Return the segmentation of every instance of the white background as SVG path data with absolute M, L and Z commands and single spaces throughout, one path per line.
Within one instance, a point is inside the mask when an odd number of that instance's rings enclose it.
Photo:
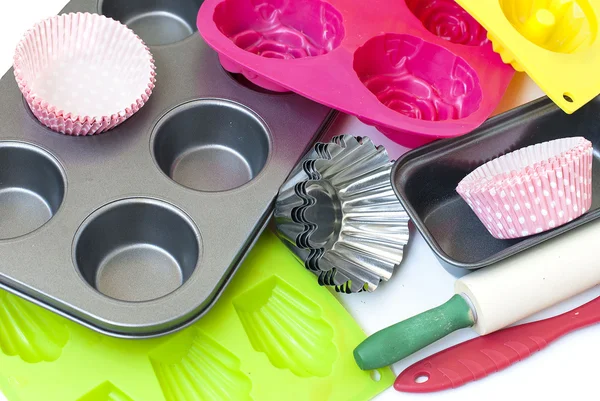
M 430 394 L 414 394 L 398 393 L 391 388 L 377 397 L 375 401 L 389 401 L 397 399 L 431 401 L 436 400 L 507 399 L 512 397 L 538 399 L 555 396 L 561 399 L 598 400 L 598 388 L 600 360 L 600 324 L 565 336 L 545 350 L 501 372 L 454 390 Z M 445 302 L 452 295 L 455 278 L 444 270 L 419 234 L 414 233 L 405 260 L 390 282 L 383 285 L 374 293 L 339 297 L 345 306 L 368 334 Z M 40 20 L 58 12 L 67 0 L 3 0 L 0 28 L 0 71 L 5 71 L 11 67 L 14 48 L 24 31 Z M 396 158 L 407 150 L 390 141 L 371 127 L 365 126 L 352 117 L 344 116 L 338 120 L 332 134 L 345 133 L 362 136 L 369 136 L 375 143 L 385 145 L 392 158 Z M 517 74 L 497 112 L 501 112 L 543 95 L 540 89 L 524 74 Z M 473 331 L 465 329 L 392 366 L 397 375 L 406 367 L 428 355 L 475 336 Z M 532 317 L 528 321 L 552 316 L 575 307 L 600 295 L 600 288 L 596 287 L 586 293 Z M 0 393 L 0 401 L 4 400 Z

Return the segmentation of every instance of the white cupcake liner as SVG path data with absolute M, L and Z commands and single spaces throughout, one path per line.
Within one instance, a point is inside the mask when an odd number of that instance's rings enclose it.
M 492 236 L 499 239 L 519 238 L 543 232 L 565 224 L 579 217 L 588 211 L 592 202 L 592 170 L 593 150 L 591 142 L 582 137 L 572 137 L 536 144 L 507 154 L 482 165 L 464 178 L 455 189 L 467 203 L 485 226 Z
M 33 113 L 40 122 L 54 131 L 70 135 L 89 135 L 104 132 L 117 126 L 137 112 L 148 100 L 155 86 L 156 78 L 154 61 L 149 49 L 133 31 L 119 22 L 101 15 L 88 13 L 71 13 L 52 17 L 37 24 L 26 32 L 16 49 L 14 60 L 14 74 L 19 88 Z

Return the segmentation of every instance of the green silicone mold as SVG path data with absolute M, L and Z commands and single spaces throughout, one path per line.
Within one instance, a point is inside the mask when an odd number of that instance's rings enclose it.
M 0 388 L 9 401 L 261 401 L 290 399 L 301 401 L 366 401 L 393 384 L 394 376 L 390 369 L 381 369 L 377 373 L 359 370 L 351 351 L 367 337 L 329 290 L 314 283 L 313 277 L 271 232 L 266 230 L 214 308 L 197 323 L 175 334 L 149 340 L 125 340 L 104 336 L 54 314 L 6 292 L 0 292 Z

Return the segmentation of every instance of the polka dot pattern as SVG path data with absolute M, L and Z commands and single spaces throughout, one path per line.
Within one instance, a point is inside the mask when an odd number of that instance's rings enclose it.
M 118 125 L 135 113 L 147 102 L 153 91 L 156 79 L 154 61 L 149 50 L 137 35 L 123 24 L 101 15 L 86 13 L 72 13 L 52 17 L 38 24 L 28 31 L 17 47 L 14 64 L 14 74 L 20 89 L 34 115 L 45 125 L 55 131 L 71 135 L 88 135 L 103 132 Z
M 489 162 L 475 170 L 459 183 L 456 189 L 493 236 L 499 239 L 517 238 L 543 232 L 565 224 L 579 217 L 588 211 L 592 202 L 592 143 L 581 137 L 561 139 L 527 147 L 505 155 Z

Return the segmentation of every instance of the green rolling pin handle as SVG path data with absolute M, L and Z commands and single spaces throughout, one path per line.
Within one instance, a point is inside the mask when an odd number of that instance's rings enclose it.
M 453 332 L 463 328 L 472 327 L 475 323 L 476 318 L 468 300 L 459 295 L 454 295 L 451 299 L 442 305 L 374 333 L 357 346 L 354 351 L 354 357 L 357 364 L 362 370 L 370 370 L 388 366 L 420 350 Z

